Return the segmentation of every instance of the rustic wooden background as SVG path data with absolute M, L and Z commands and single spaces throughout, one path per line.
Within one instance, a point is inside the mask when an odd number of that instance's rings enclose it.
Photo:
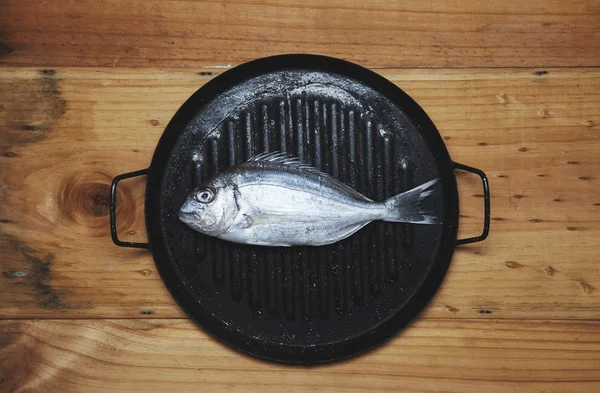
M 445 1 L 182 1 L 1 0 L 0 13 L 0 392 L 92 392 L 307 391 L 600 392 L 600 1 Z M 455 161 L 483 168 L 491 179 L 493 228 L 487 242 L 458 248 L 443 286 L 424 313 L 390 343 L 363 356 L 342 363 L 311 368 L 278 366 L 246 357 L 215 341 L 187 320 L 166 292 L 148 252 L 118 248 L 111 243 L 108 228 L 108 196 L 110 181 L 117 174 L 146 167 L 163 128 L 184 100 L 210 78 L 241 62 L 278 53 L 316 53 L 345 58 L 376 70 L 413 96 L 435 121 Z M 122 183 L 119 231 L 127 238 L 144 240 L 143 179 Z M 479 183 L 471 175 L 460 175 L 461 236 L 479 232 L 482 212 Z

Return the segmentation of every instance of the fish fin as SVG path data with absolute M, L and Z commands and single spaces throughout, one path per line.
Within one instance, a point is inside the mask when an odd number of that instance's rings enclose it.
M 279 163 L 288 164 L 288 163 L 293 164 L 302 163 L 298 158 L 287 153 L 278 151 L 271 152 L 265 152 L 257 154 L 249 158 L 248 161 L 260 162 L 262 161 L 275 162 Z
M 320 171 L 314 167 L 302 161 L 297 157 L 291 155 L 285 152 L 273 151 L 275 152 L 262 153 L 255 155 L 248 159 L 248 162 L 267 162 L 284 165 L 288 165 L 298 169 L 326 175 L 326 174 Z
M 435 191 L 431 189 L 440 179 L 434 179 L 410 190 L 390 198 L 384 202 L 386 208 L 386 215 L 382 220 L 390 222 L 399 222 L 425 224 L 439 224 L 440 220 L 432 212 L 421 209 L 421 202 L 426 198 L 435 193 Z
M 243 214 L 243 223 L 242 225 L 243 229 L 247 229 L 251 227 L 253 225 L 253 221 L 251 217 L 249 215 L 245 214 Z
M 330 180 L 335 184 L 338 189 L 359 200 L 366 202 L 372 202 L 372 200 L 363 195 L 349 186 L 326 173 L 300 160 L 299 158 L 284 152 L 274 151 L 276 152 L 262 153 L 258 154 L 250 158 L 247 162 L 265 162 L 287 166 L 297 171 L 310 174 L 324 180 Z
M 308 244 L 299 244 L 301 245 L 316 246 L 320 246 L 332 244 L 347 238 L 351 236 L 360 230 L 367 225 L 373 221 L 365 221 L 358 224 L 354 225 L 347 226 L 344 230 L 340 232 L 336 238 L 332 240 L 331 239 L 327 240 L 318 241 Z

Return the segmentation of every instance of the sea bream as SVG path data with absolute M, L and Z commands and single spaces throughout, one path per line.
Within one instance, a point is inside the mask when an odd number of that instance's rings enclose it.
M 247 161 L 224 170 L 190 192 L 180 210 L 179 218 L 192 229 L 207 235 L 238 243 L 268 246 L 289 246 L 302 245 L 317 246 L 331 244 L 348 237 L 375 220 L 421 224 L 435 224 L 440 221 L 429 212 L 420 209 L 420 202 L 434 192 L 432 188 L 439 179 L 435 179 L 379 203 L 374 201 L 334 178 L 299 160 L 284 153 L 275 152 L 258 154 Z

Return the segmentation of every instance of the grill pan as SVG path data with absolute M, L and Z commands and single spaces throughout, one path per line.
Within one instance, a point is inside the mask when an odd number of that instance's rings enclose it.
M 346 358 L 365 351 L 393 336 L 423 309 L 436 292 L 448 268 L 456 245 L 485 240 L 489 231 L 489 185 L 483 171 L 452 162 L 436 127 L 416 102 L 388 80 L 360 66 L 334 58 L 311 55 L 283 55 L 256 60 L 234 68 L 209 81 L 183 104 L 165 129 L 148 168 L 114 177 L 111 193 L 111 233 L 115 245 L 150 249 L 164 283 L 180 307 L 199 325 L 220 340 L 244 352 L 261 358 L 288 363 L 315 364 Z M 420 225 L 374 222 L 348 238 L 329 246 L 280 248 L 236 244 L 199 234 L 179 221 L 177 213 L 188 192 L 208 177 L 257 153 L 283 150 L 339 179 L 373 200 L 382 200 L 439 176 L 436 194 L 426 200 L 426 207 L 442 218 L 442 225 Z M 120 180 L 146 174 L 145 212 L 148 244 L 119 241 L 116 229 L 116 190 Z M 479 237 L 457 240 L 459 210 L 455 168 L 480 175 L 484 191 L 484 231 Z

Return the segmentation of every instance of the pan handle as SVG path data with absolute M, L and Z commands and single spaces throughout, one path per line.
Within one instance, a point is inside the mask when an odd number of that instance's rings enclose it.
M 110 197 L 110 227 L 112 239 L 117 246 L 124 247 L 138 248 L 149 249 L 149 243 L 131 242 L 124 242 L 119 239 L 117 234 L 116 217 L 116 202 L 117 186 L 119 181 L 130 178 L 145 175 L 148 173 L 148 169 L 143 169 L 136 171 L 122 174 L 115 177 L 112 182 Z
M 458 169 L 476 174 L 481 178 L 483 184 L 484 198 L 484 226 L 482 234 L 480 236 L 456 240 L 456 245 L 468 244 L 478 242 L 485 240 L 488 236 L 490 227 L 490 197 L 489 184 L 488 179 L 484 172 L 476 168 L 454 162 L 453 161 L 454 169 Z

